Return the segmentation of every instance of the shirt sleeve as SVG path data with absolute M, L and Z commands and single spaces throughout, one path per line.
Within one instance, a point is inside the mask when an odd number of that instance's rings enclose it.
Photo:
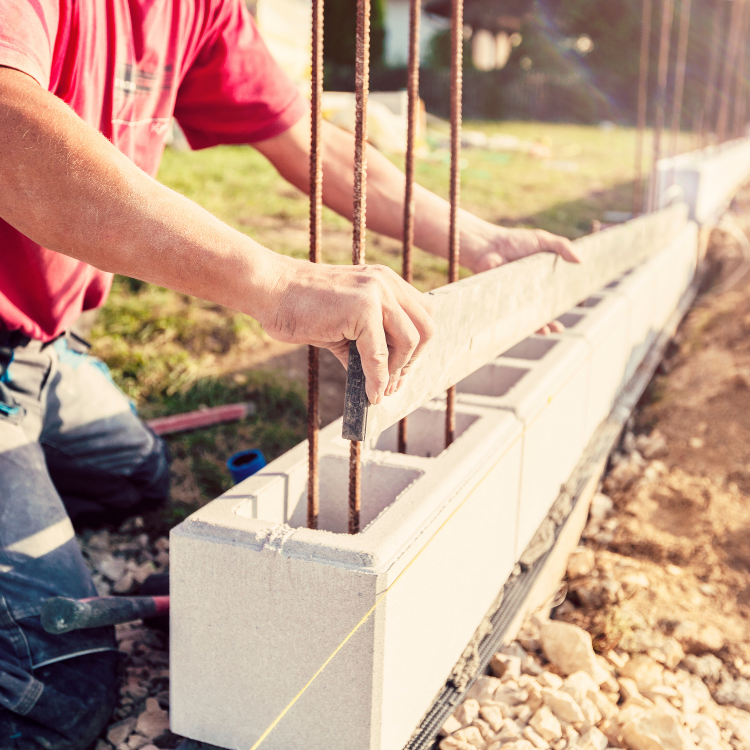
M 254 20 L 247 10 L 243 0 L 223 0 L 218 26 L 209 36 L 182 80 L 176 100 L 175 115 L 191 146 L 196 149 L 222 144 L 247 144 L 267 139 L 280 134 L 297 122 L 309 108 L 309 104 L 271 55 L 261 37 Z
M 50 76 L 60 13 L 58 0 L 0 0 L 0 66 L 13 68 L 25 73 L 34 78 L 44 89 L 49 89 Z

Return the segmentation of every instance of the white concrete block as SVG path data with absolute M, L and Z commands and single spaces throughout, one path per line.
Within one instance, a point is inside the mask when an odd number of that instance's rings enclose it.
M 546 336 L 531 336 L 457 385 L 457 390 L 463 394 L 462 402 L 511 410 L 524 426 L 520 505 L 516 547 L 519 555 L 531 539 L 559 493 L 561 485 L 568 479 L 586 444 L 587 412 L 591 365 L 591 346 L 585 337 Z
M 745 181 L 750 173 L 750 138 L 741 138 L 703 149 L 682 154 L 672 158 L 660 160 L 658 164 L 657 191 L 657 206 L 666 206 L 677 195 L 690 206 L 690 219 L 703 223 L 715 217 L 726 207 L 737 190 Z
M 653 325 L 660 331 L 678 304 L 680 299 L 691 283 L 696 269 L 698 242 L 698 229 L 696 223 L 690 222 L 683 229 L 677 237 L 654 260 L 657 266 L 656 274 L 659 280 L 655 309 L 653 315 Z
M 657 328 L 654 322 L 654 312 L 657 300 L 657 291 L 659 287 L 659 278 L 656 272 L 660 265 L 653 259 L 635 269 L 611 285 L 610 293 L 622 296 L 628 303 L 631 309 L 627 341 L 627 355 L 625 375 L 624 379 L 626 383 L 630 380 L 657 335 Z
M 617 396 L 626 383 L 626 369 L 630 352 L 628 336 L 630 325 L 631 305 L 623 295 L 612 294 L 605 291 L 590 298 L 565 316 L 568 321 L 563 336 L 584 337 L 591 347 L 591 370 L 586 417 L 585 437 L 586 443 L 599 425 L 609 414 Z
M 400 750 L 441 686 L 512 569 L 516 558 L 515 534 L 522 452 L 521 425 L 510 412 L 460 403 L 457 411 L 464 433 L 437 459 L 377 450 L 365 451 L 363 478 L 363 532 L 353 537 L 335 530 L 345 528 L 347 476 L 342 467 L 349 445 L 337 437 L 340 421 L 321 431 L 321 531 L 294 527 L 305 505 L 304 443 L 196 513 L 172 532 L 171 545 L 171 690 L 172 730 L 222 747 L 247 750 L 367 613 L 372 613 L 264 742 L 266 749 L 350 747 Z M 425 455 L 439 452 L 442 430 L 433 429 L 444 414 L 444 405 L 436 401 L 412 418 L 414 448 Z M 487 574 L 475 576 L 478 566 Z

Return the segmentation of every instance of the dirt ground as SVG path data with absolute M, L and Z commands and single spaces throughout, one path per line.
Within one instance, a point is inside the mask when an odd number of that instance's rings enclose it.
M 586 544 L 596 550 L 597 568 L 587 581 L 572 582 L 568 598 L 555 616 L 588 628 L 599 651 L 614 648 L 624 636 L 639 628 L 657 628 L 668 633 L 682 620 L 719 627 L 726 642 L 719 656 L 734 675 L 750 676 L 750 654 L 750 277 L 748 273 L 740 282 L 721 294 L 704 293 L 689 312 L 637 411 L 602 490 L 614 501 L 614 512 L 606 522 L 589 521 Z M 713 288 L 742 264 L 737 243 L 723 232 L 714 231 L 707 256 L 712 265 L 707 281 Z M 746 188 L 732 206 L 731 219 L 745 231 L 750 230 L 750 189 Z

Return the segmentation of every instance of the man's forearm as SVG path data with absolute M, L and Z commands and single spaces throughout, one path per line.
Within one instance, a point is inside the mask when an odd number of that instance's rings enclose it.
M 508 229 L 491 224 L 463 210 L 459 210 L 459 234 L 462 264 L 476 273 L 539 251 L 556 252 L 569 261 L 577 262 L 578 258 L 568 240 L 540 230 Z M 367 146 L 367 228 L 396 239 L 402 239 L 405 186 L 405 176 L 396 166 L 374 148 Z M 328 123 L 323 124 L 323 200 L 326 205 L 350 220 L 353 212 L 353 182 L 354 140 L 352 136 Z M 309 183 L 309 118 L 305 118 L 281 135 L 255 145 L 273 163 L 284 178 L 307 193 Z M 440 257 L 448 257 L 450 207 L 448 202 L 415 183 L 414 189 L 415 207 L 414 239 L 416 246 Z
M 367 227 L 379 233 L 398 240 L 403 239 L 403 224 L 405 181 L 405 174 L 376 149 L 368 145 L 367 156 Z M 350 134 L 324 121 L 323 134 L 323 200 L 324 204 L 349 220 L 353 214 L 354 137 Z M 287 133 L 255 146 L 272 161 L 284 178 L 305 192 L 308 192 L 309 118 L 304 118 Z M 415 183 L 414 189 L 415 207 L 414 239 L 416 246 L 440 257 L 447 257 L 450 207 L 448 202 Z M 471 251 L 481 238 L 484 223 L 466 211 L 460 211 L 460 224 L 464 254 L 462 260 L 468 267 L 472 267 Z
M 121 154 L 112 144 L 79 119 L 69 107 L 40 87 L 23 73 L 0 67 L 0 215 L 13 226 L 38 243 L 91 264 L 103 270 L 113 271 L 163 285 L 247 312 L 263 319 L 269 312 L 263 309 L 270 283 L 281 274 L 280 257 L 227 226 L 194 203 L 157 183 Z M 248 285 L 257 290 L 257 294 L 247 295 Z M 243 279 L 241 287 L 234 282 Z

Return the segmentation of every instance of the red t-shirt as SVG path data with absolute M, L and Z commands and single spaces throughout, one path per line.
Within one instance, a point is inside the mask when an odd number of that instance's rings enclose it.
M 269 54 L 242 0 L 0 0 L 0 65 L 25 72 L 66 103 L 149 175 L 156 176 L 171 116 L 175 115 L 193 148 L 258 142 L 284 132 L 305 113 L 307 103 Z M 48 342 L 72 324 L 81 312 L 105 302 L 113 276 L 79 261 L 41 247 L 0 219 L 0 325 Z

